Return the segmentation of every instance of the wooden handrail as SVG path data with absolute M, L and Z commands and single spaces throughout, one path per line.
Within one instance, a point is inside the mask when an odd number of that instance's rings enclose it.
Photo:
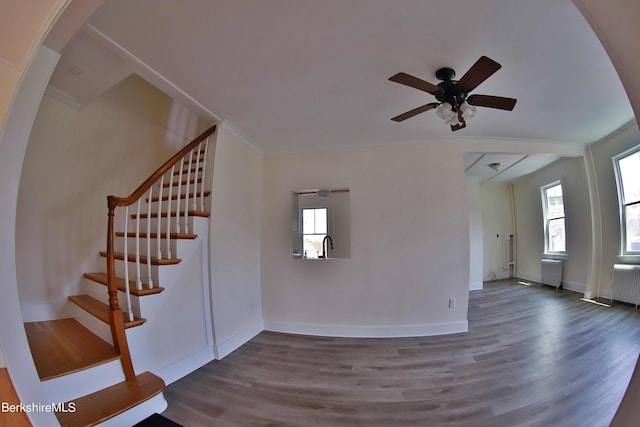
M 160 167 L 131 194 L 127 197 L 119 197 L 111 195 L 106 198 L 115 206 L 129 206 L 136 202 L 153 184 L 173 166 L 194 148 L 208 137 L 216 131 L 216 125 L 213 125 L 177 153 Z
M 109 320 L 114 346 L 120 354 L 124 372 L 127 380 L 135 378 L 135 373 L 128 347 L 122 310 L 119 304 L 117 282 L 115 267 L 114 232 L 114 221 L 116 206 L 129 206 L 136 202 L 177 163 L 215 132 L 217 125 L 213 125 L 178 152 L 159 168 L 147 179 L 128 197 L 119 197 L 111 195 L 107 197 L 108 209 L 107 250 L 106 262 L 107 266 L 107 282 L 110 313 Z

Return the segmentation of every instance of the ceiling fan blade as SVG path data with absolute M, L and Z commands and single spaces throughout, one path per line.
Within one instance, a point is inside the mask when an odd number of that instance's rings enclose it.
M 399 115 L 391 119 L 392 121 L 401 122 L 414 116 L 420 114 L 436 107 L 440 104 L 436 103 L 430 103 L 425 105 L 421 106 Z
M 468 92 L 470 92 L 501 68 L 500 64 L 485 56 L 482 56 L 464 75 L 458 82 L 458 86 L 462 87 Z
M 456 131 L 462 129 L 466 127 L 466 123 L 463 118 L 462 116 L 462 112 L 460 111 L 458 111 L 458 120 L 460 124 L 456 125 L 451 125 L 451 129 L 452 131 Z
M 418 78 L 402 72 L 390 77 L 389 80 L 398 83 L 412 87 L 429 93 L 434 95 L 442 90 L 441 88 L 437 86 Z
M 503 97 L 494 96 L 486 95 L 472 95 L 467 98 L 467 102 L 472 105 L 493 108 L 511 111 L 514 107 L 517 101 L 516 99 Z

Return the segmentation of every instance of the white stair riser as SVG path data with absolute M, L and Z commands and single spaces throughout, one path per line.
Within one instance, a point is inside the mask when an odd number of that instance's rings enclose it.
M 113 341 L 111 333 L 110 326 L 69 300 L 69 310 L 73 317 L 86 328 L 99 337 L 113 346 Z
M 164 213 L 168 210 L 168 205 L 170 204 L 171 208 L 171 212 L 175 212 L 178 206 L 177 200 L 173 200 L 172 199 L 170 203 L 166 199 L 161 202 L 157 201 L 151 202 L 151 212 L 157 212 L 159 205 Z M 190 196 L 188 200 L 188 210 L 195 211 L 201 211 L 203 206 L 202 205 L 200 196 L 198 195 L 195 199 L 196 203 L 194 208 L 194 198 Z M 185 210 L 185 204 L 186 198 L 180 198 L 180 210 L 183 211 Z M 146 201 L 141 204 L 141 213 L 146 213 L 148 205 Z M 207 206 L 209 197 L 204 197 L 204 208 L 208 207 Z M 137 209 L 137 205 L 136 208 L 130 207 L 130 213 L 136 213 L 132 209 Z
M 124 247 L 125 237 L 116 237 L 114 241 L 114 247 L 116 252 L 124 252 Z M 151 238 L 149 241 L 150 252 L 151 256 L 157 257 L 158 242 L 158 238 Z M 127 249 L 128 253 L 134 253 L 136 246 L 136 237 L 127 237 Z M 168 257 L 167 246 L 167 242 L 166 238 L 164 238 L 159 240 L 162 258 L 164 259 Z M 140 238 L 139 241 L 140 253 L 143 255 L 147 255 L 147 238 Z M 177 252 L 176 249 L 176 239 L 170 239 L 169 246 L 170 252 L 172 257 L 176 257 Z
M 176 218 L 173 214 L 170 219 L 170 223 L 169 232 L 173 232 L 192 233 L 193 227 L 193 221 L 194 217 L 190 216 L 187 216 L 185 224 L 185 217 L 181 216 L 179 220 L 179 232 L 176 226 Z M 163 218 L 153 218 L 149 219 L 145 218 L 140 218 L 140 232 L 147 232 L 147 221 L 150 221 L 150 232 L 154 233 L 157 232 L 157 224 L 160 220 L 160 232 L 164 234 L 167 230 L 167 217 Z M 127 226 L 129 232 L 136 232 L 136 219 L 129 218 Z M 121 226 L 115 229 L 122 232 L 125 228 Z
M 125 268 L 128 268 L 129 276 L 129 280 L 137 281 L 137 270 L 135 262 L 126 262 L 122 260 L 115 260 L 116 277 L 125 278 Z M 148 268 L 147 264 L 140 263 L 140 278 L 142 282 L 144 287 L 148 287 L 149 282 L 148 277 Z M 158 282 L 158 267 L 160 266 L 151 265 L 151 278 L 155 287 Z
M 43 388 L 47 396 L 51 402 L 66 402 L 88 394 L 90 394 L 125 380 L 125 378 L 122 368 L 121 359 L 117 359 L 94 367 L 41 382 Z
M 87 291 L 86 293 L 103 303 L 108 304 L 108 294 L 106 286 L 85 278 L 86 285 L 82 288 Z M 135 295 L 130 295 L 131 304 L 131 308 L 135 316 L 140 317 L 144 317 L 141 313 L 139 297 Z M 120 306 L 123 311 L 128 311 L 126 293 L 122 291 L 118 291 L 118 298 Z

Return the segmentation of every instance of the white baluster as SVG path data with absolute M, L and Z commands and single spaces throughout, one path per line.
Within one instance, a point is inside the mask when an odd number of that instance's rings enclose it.
M 127 303 L 129 321 L 133 321 L 133 313 L 131 307 L 130 289 L 129 280 L 128 250 L 128 236 L 129 238 L 128 229 L 129 208 L 128 206 L 125 207 L 124 242 L 124 274 L 125 288 Z
M 186 189 L 185 196 L 185 200 L 184 207 L 185 205 L 184 223 L 185 233 L 189 233 L 188 224 L 188 220 L 189 198 L 189 191 L 191 176 L 192 161 L 193 155 L 193 151 L 192 149 L 189 156 L 189 160 L 187 174 Z
M 205 212 L 204 205 L 205 181 L 205 175 L 207 158 L 207 154 L 209 138 L 207 138 L 205 142 L 205 146 L 204 157 L 203 166 L 201 176 L 201 184 L 200 205 L 200 211 Z
M 178 187 L 176 197 L 177 197 L 176 216 L 176 232 L 180 234 L 180 207 L 182 183 L 183 171 L 183 165 L 184 163 L 181 159 L 180 166 L 180 171 L 178 181 Z
M 149 189 L 148 197 L 147 210 L 147 240 L 146 238 L 147 269 L 148 277 L 147 275 L 148 282 L 147 286 L 149 289 L 153 288 L 151 261 L 151 209 L 153 193 L 153 185 Z M 157 221 L 160 222 L 160 213 L 158 213 L 158 217 Z
M 162 259 L 161 242 L 161 220 L 159 217 L 157 220 L 157 247 L 156 256 L 158 260 Z M 164 180 L 164 175 L 162 175 L 159 186 L 158 197 L 158 203 L 157 207 L 159 212 L 163 211 L 162 210 L 162 203 Z
M 167 259 L 172 258 L 171 252 L 170 239 L 170 230 L 171 216 L 172 196 L 173 180 L 174 174 L 174 170 L 175 166 L 172 166 L 170 173 L 170 179 L 168 199 L 167 225 L 166 230 L 167 252 Z
M 136 247 L 135 257 L 136 273 L 136 286 L 138 290 L 142 290 L 142 285 L 140 269 L 140 209 L 141 201 L 139 198 L 137 204 L 136 229 L 135 237 Z
M 198 179 L 200 175 L 201 159 L 201 147 L 203 143 L 202 142 L 196 147 L 197 153 L 195 173 L 193 193 L 193 198 L 192 196 L 193 201 L 192 210 L 196 211 L 197 209 L 198 184 Z

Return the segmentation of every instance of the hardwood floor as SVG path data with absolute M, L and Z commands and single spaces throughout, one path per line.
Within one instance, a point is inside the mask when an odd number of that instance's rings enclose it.
M 610 308 L 580 301 L 581 294 L 547 287 L 521 285 L 516 282 L 503 281 L 487 284 L 484 290 L 471 292 L 469 307 L 469 332 L 445 336 L 383 339 L 357 339 L 318 337 L 263 332 L 223 360 L 210 363 L 166 388 L 165 393 L 169 406 L 163 415 L 185 426 L 434 426 L 607 426 L 620 403 L 640 351 L 640 311 L 619 302 Z

